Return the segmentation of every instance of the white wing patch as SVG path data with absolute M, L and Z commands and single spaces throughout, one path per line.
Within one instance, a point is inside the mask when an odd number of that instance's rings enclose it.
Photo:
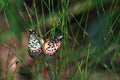
M 43 46 L 41 46 L 44 42 L 44 40 L 42 38 L 39 42 L 39 37 L 35 31 L 34 30 L 30 30 L 29 39 L 29 43 L 28 47 L 31 53 L 32 52 L 37 52 L 42 51 L 41 48 Z
M 31 50 L 36 50 L 40 48 L 41 48 L 41 46 L 39 40 L 34 37 L 30 37 L 29 44 L 28 48 L 29 47 Z

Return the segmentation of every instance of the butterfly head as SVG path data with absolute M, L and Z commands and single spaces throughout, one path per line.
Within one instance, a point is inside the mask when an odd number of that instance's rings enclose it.
M 34 31 L 36 30 L 30 29 L 29 30 L 29 34 L 30 38 L 38 38 L 40 36 Z
M 63 38 L 63 36 L 60 36 L 57 38 L 60 42 Z
M 31 35 L 33 32 L 36 32 L 32 29 L 30 29 L 28 30 Z
M 58 42 L 62 40 L 63 38 L 63 36 L 59 36 L 53 40 L 55 40 L 55 42 Z

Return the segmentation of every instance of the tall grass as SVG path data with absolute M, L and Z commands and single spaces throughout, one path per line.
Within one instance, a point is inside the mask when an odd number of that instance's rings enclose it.
M 30 6 L 26 2 L 21 0 L 15 1 L 1 0 L 0 3 L 0 8 L 1 12 L 3 15 L 8 28 L 7 32 L 2 32 L 0 35 L 0 43 L 1 43 L 3 47 L 4 41 L 5 41 L 9 38 L 16 37 L 20 44 L 22 41 L 22 34 L 23 32 L 27 33 L 27 30 L 30 28 L 34 29 L 40 34 L 40 38 L 49 39 L 59 35 L 63 35 L 64 37 L 60 50 L 58 51 L 56 59 L 52 62 L 46 60 L 44 55 L 40 56 L 40 60 L 34 60 L 35 65 L 31 67 L 33 68 L 27 66 L 22 57 L 28 55 L 27 48 L 23 49 L 23 52 L 18 54 L 17 56 L 21 63 L 26 67 L 20 74 L 27 76 L 25 79 L 29 79 L 31 74 L 32 76 L 31 80 L 44 80 L 43 73 L 45 73 L 41 70 L 45 70 L 46 78 L 47 76 L 52 80 L 119 80 L 119 68 L 116 63 L 117 59 L 119 62 L 120 44 L 120 30 L 119 26 L 120 22 L 120 13 L 119 0 L 84 0 L 86 1 L 82 0 L 81 1 L 77 0 L 73 1 L 69 0 L 61 0 L 57 1 L 53 0 L 33 0 L 33 2 L 30 2 Z M 14 79 L 9 78 L 9 74 L 5 74 L 8 75 L 6 79 L 10 80 Z M 1 66 L 0 64 L 0 66 L 0 77 L 2 73 Z M 24 53 L 24 55 L 21 54 Z M 48 68 L 50 69 L 45 69 Z

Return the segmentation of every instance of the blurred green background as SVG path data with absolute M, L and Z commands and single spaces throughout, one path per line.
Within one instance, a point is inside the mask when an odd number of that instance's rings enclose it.
M 0 0 L 0 79 L 3 80 L 60 80 L 120 80 L 120 5 L 120 0 Z M 40 33 L 40 38 L 46 39 L 50 39 L 60 35 L 64 36 L 60 50 L 57 52 L 57 56 L 55 57 L 54 61 L 46 61 L 45 55 L 42 56 L 37 60 L 32 59 L 28 54 L 28 41 L 29 37 L 28 30 L 30 28 L 35 30 L 39 35 Z

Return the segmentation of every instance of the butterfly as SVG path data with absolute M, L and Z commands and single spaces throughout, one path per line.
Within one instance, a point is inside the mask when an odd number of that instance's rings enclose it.
M 64 37 L 62 36 L 58 36 L 57 38 L 48 40 L 45 42 L 44 43 L 42 47 L 42 51 L 43 50 L 45 54 L 49 55 L 53 55 L 57 52 L 60 47 L 62 38 Z
M 39 37 L 39 36 L 34 30 L 30 29 L 29 30 L 29 38 L 28 51 L 29 55 L 33 58 L 36 58 L 40 56 L 38 55 L 42 55 L 40 54 L 45 53 L 47 55 L 53 55 L 57 52 L 60 47 L 61 43 L 61 38 L 62 40 L 63 36 L 58 36 L 58 37 L 53 39 L 47 40 L 44 42 L 44 40 Z
M 42 54 L 43 50 L 42 52 L 42 46 L 44 42 L 44 40 L 43 39 L 39 40 L 39 36 L 34 30 L 30 29 L 29 30 L 29 38 L 28 51 L 29 55 L 33 58 L 35 58 Z

